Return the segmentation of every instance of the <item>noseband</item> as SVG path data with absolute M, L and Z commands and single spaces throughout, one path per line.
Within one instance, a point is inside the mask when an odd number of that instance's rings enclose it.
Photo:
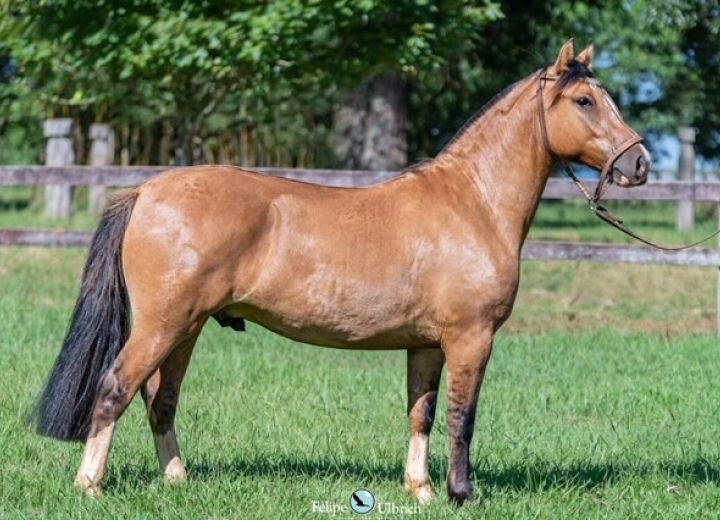
M 702 243 L 720 234 L 720 229 L 700 240 L 683 246 L 671 247 L 659 245 L 637 234 L 627 227 L 621 219 L 617 217 L 598 202 L 611 183 L 614 164 L 631 147 L 644 141 L 644 139 L 633 131 L 633 136 L 624 142 L 617 148 L 613 147 L 613 154 L 604 165 L 594 195 L 590 194 L 575 174 L 569 162 L 555 153 L 550 146 L 547 129 L 544 99 L 544 86 L 547 81 L 556 81 L 557 78 L 547 76 L 546 71 L 538 79 L 536 94 L 538 101 L 539 115 L 541 131 L 544 147 L 551 157 L 562 165 L 564 170 L 587 200 L 591 210 L 602 220 L 639 241 L 657 249 L 668 251 L 676 251 L 686 249 Z

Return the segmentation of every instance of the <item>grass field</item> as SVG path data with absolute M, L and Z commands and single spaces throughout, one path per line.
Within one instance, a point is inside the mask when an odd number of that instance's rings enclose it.
M 292 343 L 251 325 L 247 333 L 239 335 L 210 322 L 201 337 L 186 382 L 178 417 L 179 437 L 191 479 L 186 486 L 165 486 L 157 469 L 151 437 L 140 402 L 135 402 L 119 424 L 102 499 L 82 497 L 71 486 L 83 446 L 38 438 L 22 422 L 56 355 L 75 298 L 83 251 L 4 248 L 0 255 L 0 518 L 327 518 L 312 511 L 313 502 L 346 505 L 351 491 L 365 486 L 382 502 L 413 506 L 401 487 L 408 435 L 405 413 L 405 356 L 403 352 L 372 353 L 326 350 Z M 719 516 L 720 504 L 720 353 L 714 332 L 716 275 L 713 269 L 525 262 L 516 312 L 499 335 L 482 394 L 472 454 L 477 501 L 459 510 L 448 505 L 443 483 L 448 462 L 443 392 L 432 442 L 431 474 L 440 499 L 421 510 L 421 518 L 703 518 Z M 608 240 L 605 229 L 584 220 L 584 209 L 571 204 L 542 207 L 533 237 Z M 657 238 L 679 241 L 685 239 L 672 231 L 672 214 L 663 206 L 640 206 L 620 213 Z M 40 221 L 21 207 L 14 218 L 35 227 Z M 83 215 L 72 226 L 85 227 L 93 222 Z

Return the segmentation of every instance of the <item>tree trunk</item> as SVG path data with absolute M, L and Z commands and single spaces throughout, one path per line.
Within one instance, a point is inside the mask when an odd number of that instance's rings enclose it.
M 172 166 L 179 167 L 189 166 L 191 163 L 192 151 L 190 131 L 188 127 L 190 126 L 185 118 L 179 118 L 175 124 L 174 143 L 174 153 L 172 162 Z
M 392 170 L 402 169 L 407 163 L 407 104 L 405 82 L 399 75 L 392 74 L 384 76 L 369 78 L 347 96 L 341 105 L 336 108 L 334 116 L 334 128 L 335 132 L 334 151 L 337 167 L 343 169 Z

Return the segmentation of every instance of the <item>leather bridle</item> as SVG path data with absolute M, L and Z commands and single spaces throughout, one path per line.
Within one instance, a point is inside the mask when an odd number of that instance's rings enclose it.
M 639 241 L 657 249 L 669 251 L 683 250 L 700 244 L 720 234 L 720 228 L 701 240 L 682 246 L 665 246 L 657 244 L 639 235 L 627 227 L 624 222 L 599 203 L 608 186 L 612 183 L 612 173 L 615 162 L 633 146 L 644 141 L 642 137 L 635 133 L 617 148 L 613 147 L 613 154 L 606 162 L 601 172 L 599 180 L 593 195 L 590 194 L 575 174 L 570 163 L 555 153 L 550 146 L 545 115 L 544 90 L 545 83 L 549 81 L 557 81 L 556 77 L 547 76 L 547 70 L 538 77 L 538 85 L 536 91 L 538 103 L 541 133 L 545 149 L 555 161 L 560 163 L 567 174 L 587 200 L 590 208 L 600 219 Z

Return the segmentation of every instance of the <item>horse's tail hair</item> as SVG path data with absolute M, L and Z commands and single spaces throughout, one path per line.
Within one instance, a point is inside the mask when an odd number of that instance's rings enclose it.
M 66 441 L 83 441 L 88 437 L 94 406 L 102 378 L 118 355 L 128 338 L 130 331 L 130 306 L 122 264 L 122 245 L 126 229 L 137 198 L 137 190 L 129 190 L 113 198 L 104 212 L 92 239 L 82 277 L 80 290 L 67 334 L 44 389 L 28 419 L 34 425 L 39 434 Z

